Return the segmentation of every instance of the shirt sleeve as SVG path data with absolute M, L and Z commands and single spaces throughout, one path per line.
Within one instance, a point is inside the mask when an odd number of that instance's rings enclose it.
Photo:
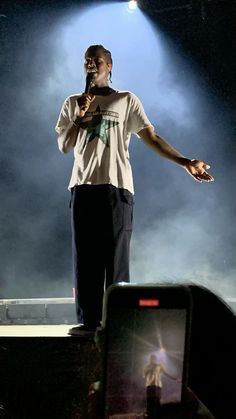
M 67 98 L 64 102 L 61 110 L 55 127 L 55 131 L 60 135 L 61 132 L 66 128 L 70 121 L 70 114 L 69 98 Z
M 71 120 L 74 114 L 77 99 L 83 94 L 81 93 L 77 93 L 69 96 L 64 102 L 61 110 L 59 115 L 57 123 L 55 127 L 55 131 L 60 135 L 60 134 L 67 126 Z
M 137 135 L 138 132 L 142 130 L 142 129 L 152 125 L 147 116 L 145 112 L 142 104 L 138 98 L 137 96 L 136 96 L 132 93 L 130 93 L 130 103 L 127 121 L 127 128 L 129 132 L 134 133 Z

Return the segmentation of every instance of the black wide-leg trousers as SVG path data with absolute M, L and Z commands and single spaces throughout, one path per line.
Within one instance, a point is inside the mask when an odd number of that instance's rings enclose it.
M 146 387 L 146 391 L 147 409 L 147 418 L 150 419 L 157 419 L 159 418 L 158 414 L 160 410 L 161 390 L 162 390 L 160 387 L 153 385 Z
M 78 322 L 90 326 L 95 327 L 99 325 L 102 317 L 102 309 L 104 289 L 113 283 L 122 282 L 129 282 L 129 262 L 130 242 L 132 231 L 133 205 L 133 195 L 127 190 L 117 188 L 111 185 L 79 185 L 72 188 L 71 203 L 72 246 L 75 287 L 76 312 Z

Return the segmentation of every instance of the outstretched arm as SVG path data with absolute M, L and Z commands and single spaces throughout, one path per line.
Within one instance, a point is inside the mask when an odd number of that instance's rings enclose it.
M 194 179 L 200 182 L 204 181 L 209 182 L 214 180 L 213 176 L 210 175 L 206 170 L 211 167 L 202 160 L 189 159 L 185 157 L 179 152 L 169 144 L 161 137 L 157 134 L 155 132 L 152 125 L 141 130 L 138 134 L 146 144 L 150 147 L 156 152 L 165 158 L 170 160 L 178 164 L 184 168 Z

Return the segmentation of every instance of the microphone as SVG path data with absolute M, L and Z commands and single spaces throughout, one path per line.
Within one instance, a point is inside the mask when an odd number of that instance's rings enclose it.
M 88 72 L 86 76 L 86 83 L 84 93 L 86 93 L 84 94 L 89 93 L 91 87 L 91 83 L 93 78 L 93 72 Z M 84 108 L 82 105 L 81 110 L 84 110 L 85 109 L 85 105 Z M 78 104 L 78 99 L 77 102 Z
M 93 72 L 88 72 L 86 78 L 86 84 L 84 93 L 89 93 L 91 87 L 91 83 L 93 78 Z

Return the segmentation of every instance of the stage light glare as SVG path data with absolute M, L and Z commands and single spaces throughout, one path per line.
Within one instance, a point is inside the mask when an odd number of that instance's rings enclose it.
M 130 0 L 128 6 L 129 10 L 135 10 L 136 9 L 138 5 L 136 0 Z

